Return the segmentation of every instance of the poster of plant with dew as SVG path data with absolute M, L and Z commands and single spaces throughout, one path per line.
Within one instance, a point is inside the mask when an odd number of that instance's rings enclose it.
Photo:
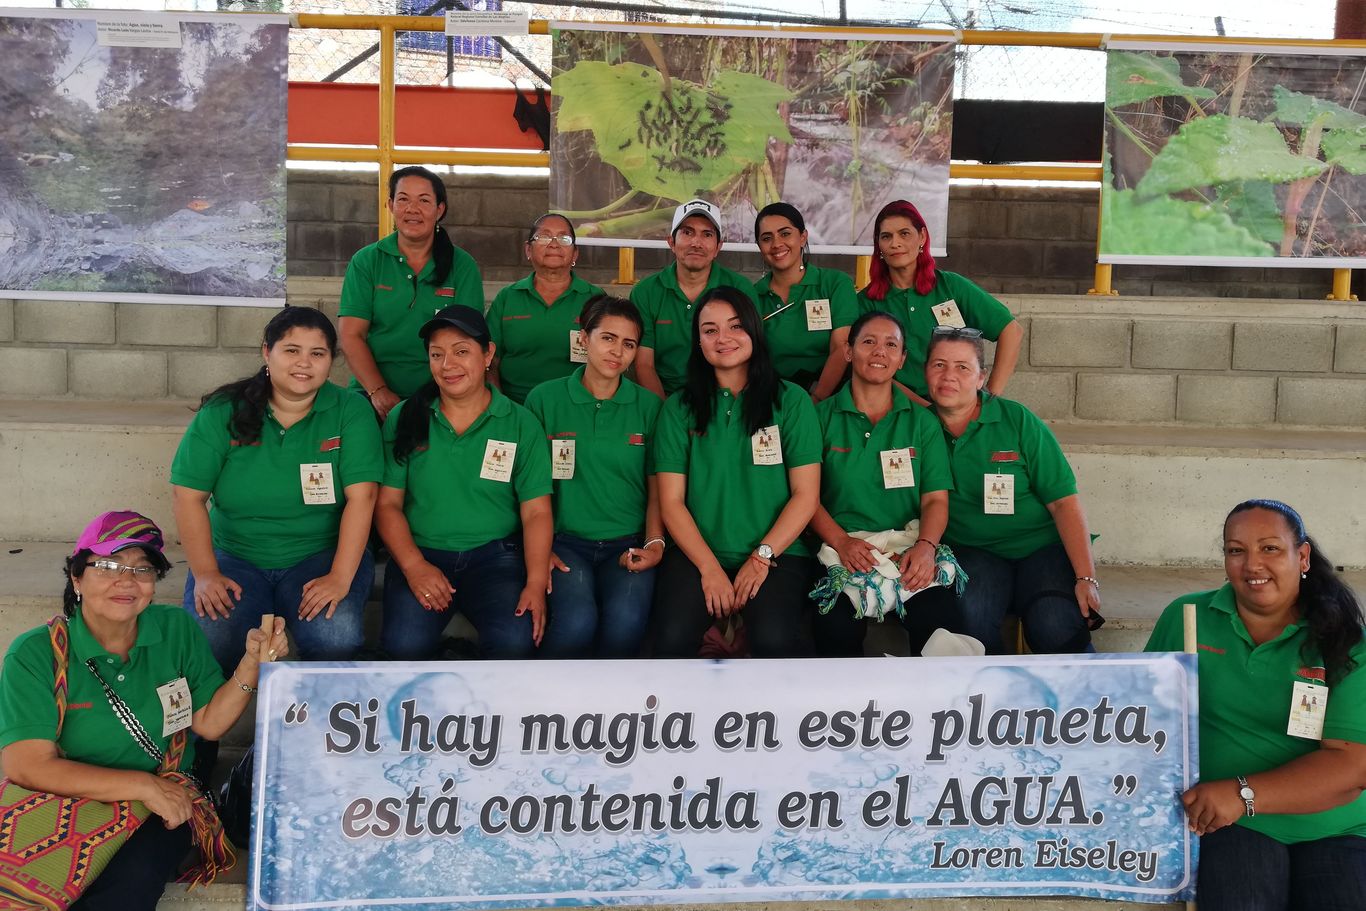
M 1348 53 L 1295 53 L 1296 48 L 1216 45 L 1176 50 L 1143 42 L 1108 45 L 1104 171 L 1100 258 L 1101 263 L 1168 263 L 1342 268 L 1366 266 L 1366 57 L 1358 49 Z
M 915 41 L 883 40 L 886 36 L 758 31 L 578 24 L 554 30 L 550 206 L 573 219 L 583 244 L 664 246 L 675 206 L 693 197 L 706 198 L 722 207 L 727 246 L 744 248 L 751 241 L 756 211 L 772 201 L 787 201 L 803 212 L 814 252 L 868 253 L 877 210 L 899 197 L 914 202 L 927 219 L 936 253 L 941 253 L 946 224 L 955 46 L 948 34 Z

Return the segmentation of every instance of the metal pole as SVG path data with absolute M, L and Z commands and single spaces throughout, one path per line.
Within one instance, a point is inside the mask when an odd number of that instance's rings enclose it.
M 380 27 L 379 120 L 378 162 L 379 166 L 378 188 L 379 202 L 379 236 L 384 237 L 393 230 L 393 217 L 388 205 L 387 183 L 394 164 L 395 130 L 394 120 L 395 104 L 395 61 L 396 27 L 390 23 L 382 23 Z

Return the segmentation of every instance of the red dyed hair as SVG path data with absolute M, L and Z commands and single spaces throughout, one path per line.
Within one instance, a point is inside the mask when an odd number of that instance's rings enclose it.
M 915 290 L 922 295 L 929 294 L 936 281 L 936 265 L 930 250 L 930 237 L 925 221 L 915 206 L 905 200 L 893 200 L 880 210 L 875 221 L 873 255 L 870 270 L 870 281 L 865 290 L 866 297 L 879 302 L 885 298 L 891 288 L 889 268 L 879 254 L 878 237 L 882 224 L 887 218 L 898 216 L 908 218 L 917 230 L 925 230 L 925 242 L 917 257 L 914 281 Z

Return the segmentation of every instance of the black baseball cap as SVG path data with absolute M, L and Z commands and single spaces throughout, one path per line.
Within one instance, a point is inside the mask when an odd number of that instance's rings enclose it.
M 476 309 L 463 305 L 451 305 L 440 310 L 420 328 L 419 334 L 424 342 L 438 329 L 446 327 L 454 328 L 469 336 L 482 344 L 487 344 L 490 339 L 490 333 L 484 315 Z

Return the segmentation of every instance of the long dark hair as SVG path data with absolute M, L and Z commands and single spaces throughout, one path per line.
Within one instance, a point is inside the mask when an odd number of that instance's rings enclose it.
M 249 445 L 259 441 L 266 408 L 271 396 L 271 384 L 267 368 L 264 364 L 257 372 L 248 377 L 224 384 L 202 397 L 200 407 L 223 399 L 232 403 L 233 411 L 229 423 L 231 439 L 240 444 Z M 266 348 L 272 348 L 289 332 L 295 328 L 314 329 L 322 331 L 333 358 L 337 355 L 338 342 L 335 328 L 328 317 L 320 311 L 309 307 L 287 305 L 268 322 L 263 332 L 263 343 Z
M 440 177 L 425 167 L 417 166 L 407 166 L 391 172 L 388 183 L 388 200 L 393 203 L 399 181 L 407 177 L 420 177 L 429 181 L 437 203 L 443 207 L 443 214 L 437 221 L 434 234 L 432 251 L 433 281 L 438 286 L 444 285 L 452 267 L 454 259 L 454 245 L 445 229 L 441 226 L 440 221 L 449 210 L 447 193 L 444 183 Z
M 431 407 L 440 395 L 437 382 L 433 379 L 427 382 L 399 406 L 400 410 L 395 429 L 394 452 L 395 460 L 401 464 L 405 463 L 414 451 L 426 447 L 430 437 Z M 470 336 L 486 354 L 489 350 L 490 340 L 489 336 Z
M 1362 640 L 1364 620 L 1361 605 L 1352 589 L 1344 583 L 1335 571 L 1332 562 L 1307 533 L 1302 518 L 1293 508 L 1281 501 L 1269 499 L 1250 499 L 1235 506 L 1225 519 L 1225 528 L 1230 519 L 1239 513 L 1260 509 L 1276 513 L 1283 519 L 1298 545 L 1308 544 L 1310 549 L 1309 566 L 1301 581 L 1298 603 L 1302 618 L 1309 626 L 1312 641 L 1305 646 L 1301 656 L 1311 661 L 1310 645 L 1316 648 L 1324 663 L 1328 684 L 1336 683 L 1357 665 L 1349 653 Z
M 773 366 L 763 327 L 754 304 L 743 292 L 728 286 L 719 286 L 700 296 L 693 308 L 692 331 L 692 346 L 688 360 L 685 385 L 682 390 L 682 401 L 692 414 L 694 431 L 704 434 L 714 413 L 718 388 L 714 369 L 703 356 L 700 344 L 700 316 L 706 304 L 717 300 L 732 305 L 752 344 L 752 354 L 747 366 L 748 376 L 743 403 L 743 415 L 750 435 L 772 424 L 774 407 L 781 401 L 782 382 Z
M 924 295 L 932 290 L 936 281 L 936 265 L 930 250 L 930 238 L 926 222 L 914 205 L 905 200 L 893 200 L 880 210 L 875 221 L 872 261 L 870 267 L 870 281 L 864 292 L 869 299 L 880 301 L 886 297 L 891 287 L 889 269 L 880 254 L 878 238 L 882 223 L 888 218 L 898 216 L 908 218 L 917 230 L 925 230 L 925 242 L 917 257 L 914 282 L 917 293 Z
M 73 617 L 80 603 L 76 596 L 73 579 L 82 576 L 95 556 L 91 549 L 83 549 L 65 559 L 63 567 L 63 575 L 65 583 L 62 599 L 63 614 L 68 618 Z M 157 580 L 163 579 L 172 567 L 166 556 L 154 547 L 132 545 L 141 549 L 157 572 Z

